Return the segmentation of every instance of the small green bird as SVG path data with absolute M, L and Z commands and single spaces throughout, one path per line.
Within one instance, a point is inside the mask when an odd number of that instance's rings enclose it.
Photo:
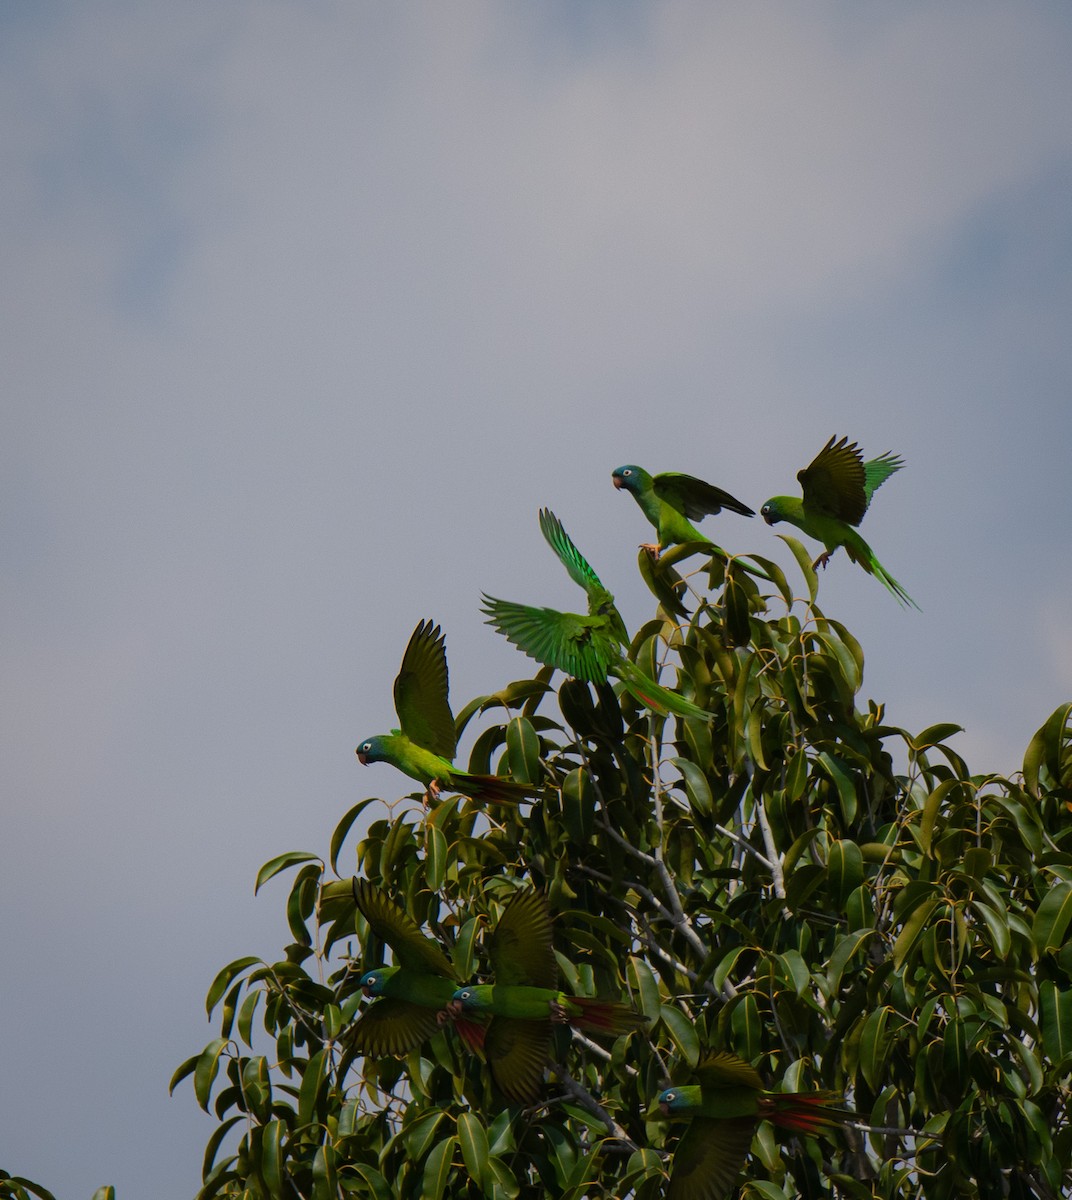
M 366 739 L 357 747 L 356 754 L 362 765 L 386 761 L 403 773 L 425 785 L 431 798 L 437 799 L 442 787 L 487 803 L 514 803 L 540 794 L 540 789 L 507 778 L 470 773 L 452 765 L 457 745 L 455 724 L 448 700 L 448 673 L 444 638 L 438 625 L 423 620 L 410 637 L 394 687 L 394 701 L 401 729 Z
M 670 545 L 696 541 L 718 549 L 690 522 L 718 513 L 724 508 L 746 517 L 754 517 L 754 511 L 722 489 L 685 473 L 667 472 L 653 476 L 639 466 L 628 464 L 619 467 L 612 472 L 613 487 L 631 493 L 645 516 L 658 532 L 658 542 L 641 544 L 655 558 Z
M 450 1019 L 455 1019 L 455 1027 L 469 1048 L 481 1053 L 485 1030 L 482 1025 L 455 1015 L 449 1006 L 459 981 L 452 963 L 437 943 L 421 934 L 413 919 L 374 884 L 355 877 L 352 884 L 355 902 L 375 936 L 392 948 L 397 965 L 368 970 L 359 981 L 365 996 L 378 998 L 355 1023 L 352 1033 L 354 1048 L 365 1057 L 403 1056 L 431 1036 Z
M 890 476 L 905 465 L 898 455 L 888 452 L 864 463 L 862 450 L 844 437 L 837 441 L 832 436 L 808 467 L 798 472 L 797 477 L 802 487 L 803 497 L 774 496 L 761 507 L 761 515 L 769 525 L 786 520 L 826 546 L 826 551 L 815 560 L 812 568 L 824 567 L 838 546 L 844 546 L 850 559 L 878 578 L 901 603 L 918 608 L 915 602 L 881 564 L 867 543 L 853 527 L 860 524 L 875 491 Z
M 755 1130 L 760 1120 L 769 1120 L 779 1128 L 812 1137 L 856 1117 L 853 1113 L 838 1107 L 842 1098 L 833 1092 L 789 1093 L 767 1092 L 755 1068 L 733 1054 L 722 1052 L 707 1056 L 695 1069 L 700 1084 L 669 1088 L 660 1093 L 653 1107 L 665 1118 L 692 1118 L 674 1153 L 667 1200 L 721 1200 L 733 1189 L 752 1143 Z
M 672 712 L 683 717 L 709 718 L 713 715 L 651 679 L 621 652 L 631 641 L 623 621 L 614 603 L 614 599 L 569 537 L 559 520 L 549 509 L 539 511 L 540 530 L 574 581 L 587 592 L 588 615 L 563 612 L 546 607 L 538 608 L 483 595 L 483 609 L 487 622 L 526 654 L 542 664 L 552 666 L 573 677 L 598 684 L 606 682 L 609 675 L 620 679 L 628 691 L 641 703 L 658 713 Z
M 586 1031 L 617 1036 L 643 1026 L 644 1018 L 626 1003 L 597 998 L 573 996 L 558 990 L 558 968 L 552 945 L 551 918 L 545 896 L 533 890 L 518 891 L 506 907 L 489 942 L 489 956 L 495 983 L 491 985 L 466 985 L 453 992 L 453 1012 L 491 1016 L 483 1049 L 498 1088 L 511 1101 L 530 1104 L 537 1098 L 550 1050 L 552 1023 L 570 1024 Z

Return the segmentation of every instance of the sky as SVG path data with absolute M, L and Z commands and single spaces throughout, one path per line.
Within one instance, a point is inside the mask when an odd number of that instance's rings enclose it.
M 213 1122 L 198 1111 L 188 1081 L 167 1097 L 172 1070 L 214 1036 L 203 998 L 218 967 L 245 953 L 275 957 L 285 942 L 285 878 L 252 895 L 258 866 L 287 849 L 326 853 L 333 826 L 356 800 L 410 790 L 387 766 L 359 767 L 353 747 L 394 724 L 390 689 L 411 629 L 427 616 L 445 628 L 454 705 L 530 674 L 533 666 L 481 622 L 479 592 L 568 608 L 579 596 L 539 537 L 537 509 L 553 507 L 635 627 L 653 610 L 634 565 L 649 526 L 609 476 L 621 462 L 698 474 L 759 509 L 836 433 L 907 462 L 879 493 L 862 532 L 923 611 L 909 611 L 840 554 L 821 578 L 820 604 L 858 636 L 868 657 L 863 691 L 910 731 L 944 720 L 964 726 L 953 742 L 975 771 L 1016 772 L 1031 734 L 1072 692 L 1068 478 L 1072 449 L 1072 10 L 1060 2 L 711 4 L 710 0 L 487 2 L 7 0 L 0 9 L 0 488 L 2 870 L 0 874 L 0 1166 L 74 1199 L 114 1183 L 119 1197 L 190 1198 Z M 725 514 L 704 524 L 726 549 L 793 560 L 766 525 Z

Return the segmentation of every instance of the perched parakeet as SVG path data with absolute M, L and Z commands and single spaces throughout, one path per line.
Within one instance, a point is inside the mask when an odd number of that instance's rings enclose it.
M 668 1088 L 659 1094 L 654 1107 L 665 1118 L 691 1118 L 691 1124 L 681 1138 L 674 1154 L 667 1200 L 720 1200 L 731 1192 L 737 1180 L 759 1122 L 764 1119 L 794 1133 L 813 1136 L 853 1118 L 855 1114 L 838 1107 L 842 1097 L 830 1092 L 782 1093 L 765 1091 L 760 1077 L 753 1067 L 733 1054 L 723 1052 L 707 1056 L 695 1070 L 700 1084 Z
M 379 888 L 367 881 L 355 878 L 353 882 L 354 901 L 374 934 L 393 949 L 396 965 L 368 970 L 359 981 L 366 996 L 378 998 L 355 1023 L 352 1033 L 354 1048 L 364 1056 L 404 1055 L 434 1034 L 441 1025 L 454 1017 L 456 1030 L 470 1048 L 479 1052 L 484 1038 L 484 1026 L 462 1017 L 456 1018 L 449 1006 L 459 981 L 453 965 L 437 943 L 421 934 L 414 920 Z
M 826 546 L 826 551 L 815 560 L 813 567 L 825 566 L 835 549 L 843 544 L 850 559 L 878 578 L 901 603 L 918 607 L 897 581 L 885 570 L 869 546 L 853 527 L 860 524 L 875 491 L 888 477 L 905 465 L 900 457 L 889 452 L 865 462 L 860 448 L 843 437 L 837 441 L 832 436 L 808 467 L 798 472 L 797 477 L 802 487 L 803 497 L 774 496 L 762 506 L 761 515 L 769 525 L 786 520 Z
M 667 472 L 653 476 L 639 466 L 628 464 L 617 468 L 611 473 L 614 487 L 631 493 L 645 516 L 658 532 L 658 543 L 647 543 L 642 546 L 655 557 L 670 545 L 695 541 L 714 546 L 691 522 L 718 513 L 724 508 L 746 517 L 754 517 L 754 511 L 724 490 L 685 473 Z
M 433 800 L 443 787 L 483 802 L 514 803 L 539 794 L 539 789 L 507 778 L 474 774 L 453 766 L 457 743 L 455 724 L 448 700 L 448 673 L 444 638 L 438 626 L 423 620 L 410 637 L 394 687 L 394 703 L 401 727 L 388 734 L 367 738 L 357 747 L 356 754 L 362 764 L 387 762 L 426 786 Z
M 708 719 L 713 715 L 651 679 L 621 653 L 631 640 L 612 597 L 567 534 L 557 517 L 547 508 L 539 512 L 540 530 L 574 581 L 585 590 L 589 602 L 587 615 L 568 613 L 545 607 L 539 608 L 483 596 L 483 610 L 490 624 L 522 651 L 540 663 L 554 667 L 578 679 L 603 684 L 609 675 L 620 679 L 628 691 L 641 703 L 656 712 Z
M 489 958 L 496 983 L 489 985 L 466 985 L 453 994 L 454 1012 L 492 1017 L 483 1047 L 495 1082 L 508 1100 L 529 1104 L 537 1098 L 550 1048 L 553 1022 L 573 1025 L 587 1031 L 617 1036 L 642 1026 L 645 1019 L 628 1004 L 596 998 L 571 996 L 558 990 L 558 968 L 551 942 L 551 919 L 546 898 L 535 890 L 518 891 L 504 910 L 489 943 Z

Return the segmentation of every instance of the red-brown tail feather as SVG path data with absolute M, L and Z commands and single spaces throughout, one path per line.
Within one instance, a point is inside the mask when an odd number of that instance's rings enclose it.
M 816 1092 L 812 1093 L 790 1093 L 768 1096 L 764 1099 L 762 1107 L 766 1109 L 762 1114 L 778 1126 L 799 1133 L 812 1136 L 853 1118 L 856 1114 L 839 1107 L 844 1098 L 835 1092 Z
M 645 1018 L 628 1004 L 591 997 L 570 997 L 569 1004 L 581 1008 L 582 1012 L 578 1015 L 571 1016 L 570 1023 L 580 1029 L 592 1032 L 612 1034 L 616 1036 L 642 1027 L 645 1023 Z

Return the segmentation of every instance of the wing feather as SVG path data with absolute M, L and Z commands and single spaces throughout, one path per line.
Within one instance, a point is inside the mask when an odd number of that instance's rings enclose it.
M 506 906 L 490 939 L 489 954 L 496 984 L 556 988 L 558 979 L 558 969 L 552 946 L 552 923 L 546 896 L 533 889 L 525 889 L 515 893 Z
M 400 671 L 394 683 L 394 701 L 402 732 L 417 745 L 449 760 L 453 760 L 457 744 L 457 736 L 448 698 L 449 683 L 444 637 L 439 626 L 426 619 L 419 624 L 412 635 L 405 651 Z
M 620 657 L 618 643 L 602 622 L 549 608 L 528 606 L 483 595 L 483 612 L 488 618 L 487 622 L 526 654 L 544 665 L 551 665 L 574 677 L 598 683 L 606 682 L 608 665 Z
M 670 1183 L 666 1193 L 667 1200 L 720 1200 L 729 1195 L 738 1178 L 746 1156 L 751 1146 L 756 1121 L 750 1117 L 724 1119 L 696 1117 L 682 1136 L 674 1153 Z
M 424 971 L 450 979 L 457 979 L 456 972 L 443 950 L 431 939 L 422 934 L 414 920 L 379 888 L 367 880 L 354 878 L 353 889 L 356 904 L 375 935 L 392 948 L 397 966 Z
M 856 443 L 848 443 L 846 436 L 837 441 L 832 437 L 807 468 L 800 471 L 797 477 L 802 487 L 804 508 L 812 513 L 834 517 L 851 525 L 858 525 L 867 509 L 868 497 L 865 488 L 866 477 L 862 452 Z
M 656 495 L 691 520 L 698 520 L 708 515 L 715 515 L 725 508 L 740 515 L 750 517 L 755 515 L 753 510 L 722 489 L 690 475 L 677 472 L 664 472 L 654 476 L 652 485 Z

